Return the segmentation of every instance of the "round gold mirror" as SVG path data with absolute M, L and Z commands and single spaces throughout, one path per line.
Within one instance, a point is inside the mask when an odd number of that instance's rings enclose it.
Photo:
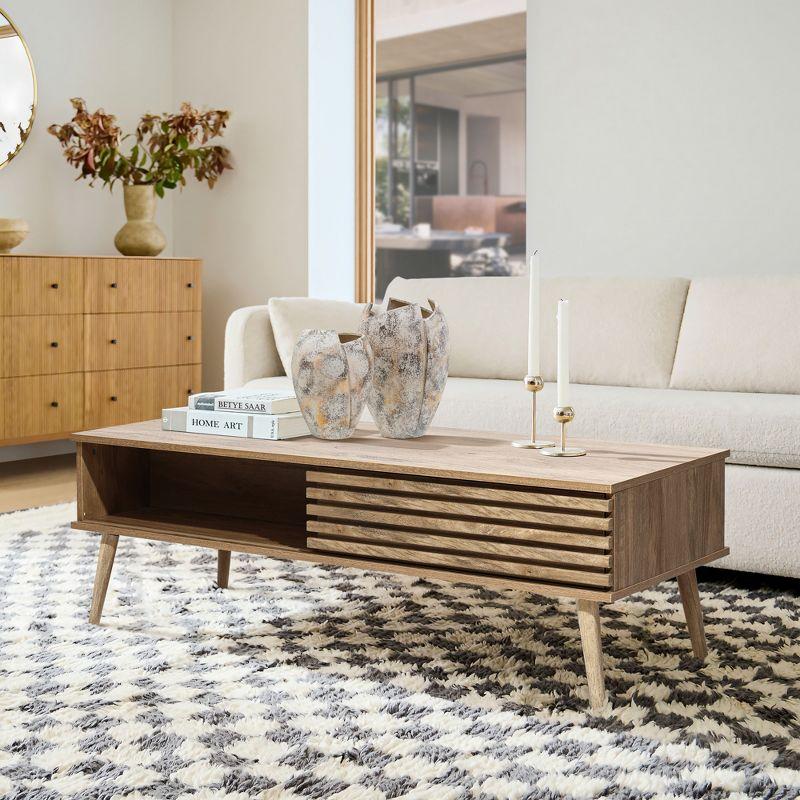
M 33 63 L 25 41 L 17 28 L 5 12 L 0 8 L 0 169 L 4 166 L 21 150 L 29 135 L 33 125 L 37 100 L 37 87 Z

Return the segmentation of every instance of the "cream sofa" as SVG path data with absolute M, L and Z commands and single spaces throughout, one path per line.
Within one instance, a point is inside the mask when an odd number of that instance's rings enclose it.
M 556 427 L 548 412 L 555 402 L 555 310 L 559 296 L 571 300 L 571 401 L 577 413 L 570 435 L 590 439 L 675 443 L 728 448 L 726 534 L 732 553 L 717 566 L 800 578 L 800 278 L 786 276 L 765 278 L 652 279 L 580 278 L 543 280 L 542 293 L 542 376 L 547 383 L 540 396 L 541 433 L 554 436 Z M 527 317 L 527 278 L 460 278 L 416 280 L 394 279 L 386 296 L 417 301 L 435 298 L 447 316 L 451 334 L 450 377 L 434 422 L 438 426 L 517 432 L 526 435 L 529 423 L 529 398 L 521 383 L 526 367 Z M 270 305 L 238 309 L 228 320 L 225 347 L 225 388 L 291 385 L 286 373 L 296 332 L 303 327 L 355 328 L 363 308 L 353 303 L 299 299 L 272 299 Z

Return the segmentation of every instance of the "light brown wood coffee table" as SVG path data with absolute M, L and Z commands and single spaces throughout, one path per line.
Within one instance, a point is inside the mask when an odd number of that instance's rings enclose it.
M 227 587 L 231 551 L 396 572 L 486 586 L 523 588 L 545 596 L 575 598 L 592 706 L 605 703 L 599 606 L 677 575 L 694 654 L 702 658 L 707 650 L 694 568 L 728 554 L 724 541 L 724 460 L 729 451 L 667 446 L 580 442 L 590 453 L 579 459 L 556 459 L 511 447 L 511 435 L 440 429 L 416 440 L 388 440 L 366 427 L 349 440 L 336 442 L 306 438 L 277 442 L 164 432 L 158 420 L 78 433 L 78 519 L 72 527 L 102 533 L 89 621 L 99 623 L 119 536 L 133 536 L 218 549 L 218 583 Z

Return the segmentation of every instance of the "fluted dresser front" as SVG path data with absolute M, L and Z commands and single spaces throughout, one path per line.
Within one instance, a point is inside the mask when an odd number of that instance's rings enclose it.
M 187 395 L 201 386 L 201 261 L 192 259 L 64 256 L 0 255 L 0 446 L 63 438 L 80 429 L 120 424 L 158 417 L 162 408 L 185 404 Z

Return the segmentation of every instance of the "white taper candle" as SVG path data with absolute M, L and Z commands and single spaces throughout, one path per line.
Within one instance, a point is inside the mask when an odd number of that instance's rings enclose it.
M 569 405 L 569 315 L 569 307 L 568 300 L 561 299 L 558 304 L 557 319 L 557 406 L 562 407 Z
M 529 259 L 529 299 L 528 354 L 527 375 L 534 376 L 540 376 L 540 354 L 539 331 L 540 324 L 539 320 L 540 314 L 540 272 L 539 253 L 537 249 Z

